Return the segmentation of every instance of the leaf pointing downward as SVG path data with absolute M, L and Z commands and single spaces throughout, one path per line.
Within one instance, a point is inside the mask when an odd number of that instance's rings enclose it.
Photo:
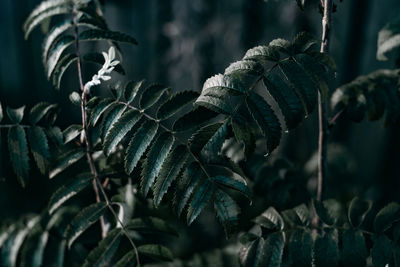
M 129 175 L 133 170 L 141 157 L 145 151 L 152 141 L 156 133 L 159 125 L 152 121 L 146 121 L 140 128 L 136 133 L 130 142 L 126 152 L 125 161 L 125 170 Z
M 162 166 L 162 168 L 156 182 L 154 190 L 154 202 L 157 207 L 161 202 L 165 193 L 166 193 L 173 180 L 177 178 L 181 170 L 185 164 L 187 159 L 189 155 L 187 150 L 185 146 L 181 145 L 174 148 L 165 161 Z
M 135 110 L 131 110 L 127 112 L 112 126 L 112 128 L 107 133 L 105 137 L 105 141 L 103 147 L 105 154 L 108 156 L 111 152 L 125 136 L 128 133 L 141 117 L 139 112 Z
M 68 242 L 68 247 L 71 247 L 72 243 L 87 229 L 93 224 L 102 216 L 105 211 L 107 206 L 105 202 L 99 202 L 101 203 L 96 203 L 89 206 L 85 208 L 74 217 L 70 224 L 67 228 L 65 232 L 65 237 Z
M 121 228 L 117 228 L 108 233 L 106 238 L 100 241 L 99 246 L 94 249 L 90 252 L 83 265 L 85 267 L 93 267 L 110 266 L 112 258 L 116 251 L 120 242 L 121 236 Z
M 161 135 L 156 140 L 151 147 L 144 162 L 142 170 L 142 175 L 141 188 L 144 195 L 146 196 L 156 177 L 159 173 L 161 169 L 163 163 L 166 159 L 172 147 L 174 141 L 174 137 L 170 133 L 166 132 Z
M 29 169 L 29 165 L 28 148 L 25 131 L 21 126 L 17 125 L 10 128 L 8 134 L 8 143 L 10 158 L 14 171 L 17 175 L 19 181 L 22 186 L 25 186 L 28 175 Z

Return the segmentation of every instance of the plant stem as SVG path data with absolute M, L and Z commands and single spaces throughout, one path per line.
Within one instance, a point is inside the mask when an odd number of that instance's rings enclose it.
M 319 131 L 318 154 L 318 176 L 317 199 L 318 201 L 322 201 L 324 192 L 324 184 L 326 177 L 327 162 L 328 126 L 327 107 L 327 103 L 322 97 L 321 93 L 319 93 L 318 96 L 319 125 Z M 330 34 L 331 26 L 331 17 L 333 4 L 333 0 L 324 0 L 324 4 L 323 7 L 324 9 L 322 21 L 322 34 L 321 53 L 327 53 L 329 49 Z
M 74 23 L 75 50 L 77 58 L 77 63 L 79 82 L 80 87 L 81 91 L 81 113 L 83 133 L 84 140 L 86 147 L 86 155 L 87 159 L 91 172 L 94 177 L 93 184 L 93 188 L 95 193 L 96 201 L 97 203 L 101 202 L 98 187 L 96 183 L 96 179 L 98 179 L 98 174 L 91 152 L 91 144 L 88 137 L 88 128 L 86 108 L 87 101 L 87 97 L 86 93 L 84 89 L 82 74 L 82 67 L 79 48 L 78 28 L 75 16 Z M 100 221 L 102 233 L 102 238 L 105 238 L 107 234 L 107 229 L 105 223 L 104 216 L 100 216 Z
M 114 210 L 110 201 L 104 189 L 99 177 L 100 177 L 95 165 L 94 160 L 92 156 L 92 149 L 90 141 L 88 135 L 88 125 L 87 118 L 86 105 L 88 100 L 88 96 L 86 92 L 83 84 L 82 71 L 82 67 L 79 48 L 78 28 L 75 15 L 74 24 L 75 50 L 78 59 L 77 62 L 79 80 L 81 92 L 81 110 L 82 120 L 83 136 L 86 147 L 86 151 L 87 161 L 89 165 L 91 172 L 94 177 L 93 182 L 93 187 L 95 194 L 97 203 L 101 202 L 100 195 L 100 191 L 105 201 L 107 206 L 112 214 L 120 225 L 123 233 L 127 238 L 133 248 L 135 253 L 137 266 L 140 266 L 140 262 L 139 255 L 137 248 L 130 236 L 127 229 Z M 107 229 L 105 223 L 104 216 L 100 216 L 100 221 L 102 232 L 102 238 L 104 239 L 107 234 Z

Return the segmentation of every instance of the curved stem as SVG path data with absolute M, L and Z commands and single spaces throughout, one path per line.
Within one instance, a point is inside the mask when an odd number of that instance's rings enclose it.
M 85 142 L 86 148 L 86 154 L 88 163 L 92 174 L 95 178 L 99 176 L 93 160 L 91 153 L 91 145 L 88 138 L 87 116 L 86 109 L 87 98 L 84 89 L 82 74 L 82 67 L 80 55 L 78 33 L 78 28 L 76 19 L 75 15 L 74 22 L 74 27 L 75 47 L 75 51 L 77 58 L 77 64 L 79 83 L 81 91 L 81 117 L 83 132 L 83 140 L 81 140 L 82 143 Z M 107 234 L 107 229 L 105 223 L 104 216 L 100 216 L 100 221 L 102 232 L 102 238 L 105 238 Z M 95 194 L 97 204 L 101 201 L 98 188 L 96 184 L 95 180 L 93 180 L 93 187 Z
M 318 177 L 317 200 L 322 202 L 324 191 L 324 184 L 326 177 L 327 161 L 328 129 L 327 106 L 327 102 L 322 97 L 321 93 L 319 93 L 318 96 L 319 125 L 319 131 L 318 154 Z M 331 24 L 331 17 L 333 4 L 333 0 L 324 0 L 324 11 L 322 21 L 322 34 L 321 53 L 327 53 L 329 49 L 330 34 Z
M 345 110 L 345 108 L 344 108 L 340 110 L 329 120 L 328 129 L 329 127 L 329 129 L 333 127 L 334 126 L 336 122 L 343 113 Z
M 82 143 L 84 140 L 86 147 L 86 151 L 87 161 L 89 165 L 91 172 L 94 177 L 93 182 L 93 187 L 96 197 L 96 202 L 101 202 L 100 196 L 100 192 L 105 201 L 107 206 L 112 214 L 120 225 L 124 234 L 127 238 L 134 249 L 136 258 L 137 266 L 140 266 L 139 254 L 136 246 L 130 236 L 125 226 L 116 213 L 112 207 L 111 203 L 103 187 L 99 178 L 99 174 L 96 168 L 94 160 L 92 156 L 92 149 L 90 141 L 88 136 L 88 126 L 86 105 L 88 100 L 88 96 L 84 88 L 82 74 L 82 67 L 79 48 L 78 28 L 75 16 L 74 23 L 75 51 L 78 59 L 77 62 L 78 74 L 81 92 L 81 112 L 82 118 L 83 138 Z M 105 238 L 107 234 L 107 229 L 105 225 L 105 221 L 103 216 L 101 216 L 100 220 L 102 232 L 102 238 Z

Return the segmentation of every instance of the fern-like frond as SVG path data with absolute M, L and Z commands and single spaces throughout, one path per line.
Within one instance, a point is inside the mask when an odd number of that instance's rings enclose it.
M 242 60 L 233 63 L 226 69 L 224 74 L 219 74 L 208 79 L 204 84 L 200 97 L 196 100 L 196 104 L 228 117 L 230 123 L 235 124 L 234 131 L 237 141 L 245 143 L 246 155 L 249 155 L 253 148 L 252 133 L 255 129 L 246 129 L 246 133 L 240 130 L 238 123 L 244 124 L 242 106 L 245 102 L 249 112 L 255 123 L 259 126 L 259 130 L 267 139 L 267 149 L 270 154 L 280 143 L 282 127 L 278 118 L 276 110 L 272 109 L 271 104 L 265 100 L 263 94 L 257 94 L 255 89 L 262 79 L 267 92 L 275 100 L 283 115 L 288 130 L 295 128 L 303 119 L 307 115 L 311 113 L 316 106 L 318 91 L 325 95 L 327 94 L 329 82 L 332 78 L 332 69 L 335 64 L 327 64 L 332 61 L 313 49 L 316 41 L 307 34 L 301 33 L 291 42 L 281 39 L 272 40 L 268 46 L 259 46 L 248 50 Z
M 390 70 L 382 69 L 364 76 L 360 76 L 353 81 L 336 89 L 331 98 L 331 105 L 333 110 L 337 112 L 343 111 L 352 121 L 360 122 L 367 115 L 368 120 L 374 121 L 379 119 L 385 115 L 385 125 L 391 125 L 399 123 L 400 113 L 400 103 L 399 88 L 400 70 Z

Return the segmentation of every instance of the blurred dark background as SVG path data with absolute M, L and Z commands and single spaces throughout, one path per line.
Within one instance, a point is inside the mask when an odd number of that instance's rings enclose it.
M 111 29 L 132 34 L 140 44 L 136 47 L 123 45 L 123 65 L 127 73 L 126 77 L 118 76 L 122 81 L 129 79 L 137 80 L 145 78 L 148 82 L 159 82 L 180 90 L 200 90 L 205 79 L 224 70 L 232 62 L 240 59 L 246 50 L 257 45 L 265 44 L 277 37 L 289 39 L 302 30 L 307 30 L 319 39 L 321 28 L 321 17 L 315 5 L 302 12 L 294 1 L 232 0 L 106 0 L 105 15 Z M 332 157 L 344 151 L 347 158 L 345 164 L 332 164 L 328 184 L 331 188 L 327 196 L 346 200 L 355 195 L 362 195 L 383 202 L 399 200 L 400 176 L 400 133 L 398 129 L 384 128 L 381 122 L 353 124 L 343 118 L 334 128 L 330 137 Z M 70 68 L 59 91 L 54 90 L 44 75 L 41 57 L 42 33 L 37 29 L 26 42 L 23 38 L 22 23 L 33 8 L 39 4 L 40 0 L 2 0 L 0 12 L 1 37 L 0 48 L 0 101 L 14 108 L 23 105 L 31 106 L 39 101 L 58 102 L 61 108 L 58 124 L 63 128 L 72 122 L 79 123 L 79 107 L 72 111 L 68 96 L 78 86 L 74 68 Z M 331 47 L 331 54 L 336 61 L 338 68 L 336 86 L 350 81 L 359 75 L 368 73 L 379 68 L 393 68 L 393 62 L 378 62 L 375 57 L 378 31 L 389 21 L 400 14 L 400 2 L 396 0 L 344 0 L 333 15 L 333 27 Z M 50 194 L 51 182 L 44 179 L 32 182 L 26 189 L 19 188 L 14 178 L 0 178 L 0 218 L 16 217 L 23 212 L 39 212 L 45 206 Z M 297 166 L 308 165 L 312 177 L 313 162 L 309 160 L 317 147 L 317 122 L 315 112 L 313 117 L 296 130 L 286 135 L 277 155 L 287 157 Z M 86 80 L 92 75 L 95 68 L 85 70 Z M 29 201 L 31 197 L 42 198 L 42 201 Z M 345 183 L 349 189 L 344 193 L 341 189 Z

